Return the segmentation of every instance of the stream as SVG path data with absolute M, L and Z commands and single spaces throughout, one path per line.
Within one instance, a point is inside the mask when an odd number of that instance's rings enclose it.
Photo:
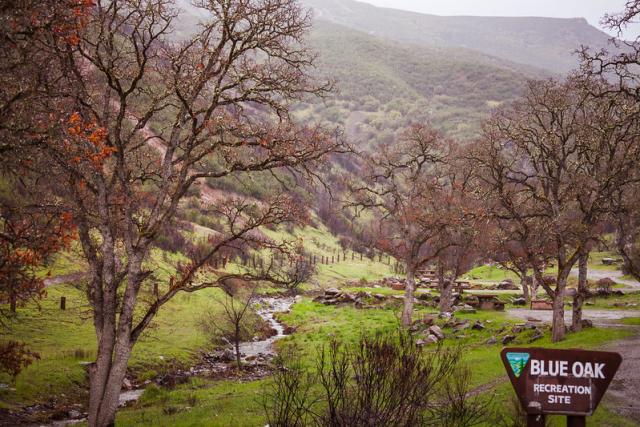
M 284 331 L 284 326 L 275 319 L 275 313 L 288 311 L 295 301 L 295 298 L 261 298 L 258 302 L 262 308 L 257 310 L 257 314 L 271 326 L 277 333 L 271 337 L 264 340 L 243 342 L 239 346 L 243 362 L 249 358 L 261 355 L 276 355 L 273 351 L 273 343 L 285 336 Z
M 292 297 L 265 297 L 257 300 L 256 302 L 259 307 L 256 311 L 258 315 L 272 327 L 277 332 L 272 336 L 263 340 L 249 341 L 240 343 L 241 358 L 245 362 L 250 362 L 257 358 L 269 358 L 275 356 L 272 343 L 286 336 L 284 332 L 285 328 L 275 317 L 276 313 L 285 312 L 296 302 L 296 298 Z M 137 401 L 144 392 L 144 388 L 122 391 L 119 396 L 119 406 L 124 406 L 133 402 Z M 76 417 L 71 419 L 56 421 L 49 425 L 56 427 L 60 427 L 72 425 L 86 420 L 86 418 Z M 191 367 L 189 371 L 196 375 L 204 370 L 202 366 Z
M 239 346 L 241 354 L 241 358 L 243 362 L 248 362 L 259 357 L 264 358 L 269 358 L 275 356 L 273 349 L 273 343 L 285 336 L 284 331 L 284 327 L 275 317 L 276 313 L 285 312 L 297 301 L 294 297 L 265 297 L 257 300 L 256 303 L 259 307 L 255 312 L 276 331 L 275 335 L 263 340 L 241 342 Z M 123 406 L 138 400 L 144 391 L 144 388 L 122 391 L 119 397 L 119 405 Z M 202 366 L 198 366 L 191 369 L 191 372 L 196 373 L 204 371 Z

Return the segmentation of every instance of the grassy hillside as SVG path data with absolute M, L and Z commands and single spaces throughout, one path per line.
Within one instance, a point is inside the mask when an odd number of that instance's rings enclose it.
M 0 374 L 0 383 L 12 384 L 13 390 L 0 387 L 0 409 L 55 400 L 83 401 L 86 396 L 86 380 L 84 362 L 94 360 L 96 352 L 96 339 L 91 319 L 91 313 L 82 284 L 61 283 L 47 288 L 47 295 L 43 300 L 19 309 L 16 318 L 11 320 L 4 329 L 0 329 L 0 340 L 19 340 L 25 342 L 31 350 L 38 352 L 41 358 L 28 367 L 13 381 L 4 374 Z M 211 341 L 200 326 L 204 313 L 223 309 L 216 300 L 223 294 L 220 289 L 207 289 L 193 294 L 179 294 L 163 307 L 149 329 L 143 335 L 134 350 L 129 366 L 142 378 L 151 377 L 178 364 L 188 363 L 196 357 L 199 351 L 210 346 Z M 353 261 L 349 253 L 347 260 L 318 266 L 318 273 L 305 288 L 334 286 L 348 280 L 375 280 L 392 274 L 385 257 L 382 262 L 356 257 Z M 263 230 L 273 239 L 301 238 L 308 252 L 321 256 L 329 257 L 343 253 L 336 239 L 323 225 L 293 230 L 293 234 L 283 230 L 275 231 Z M 177 264 L 187 260 L 180 252 L 165 251 L 155 248 L 152 252 L 149 263 L 160 282 L 166 284 L 169 276 L 174 275 Z M 56 257 L 54 262 L 41 272 L 51 271 L 53 276 L 77 272 L 82 264 L 75 249 Z M 152 298 L 149 287 L 142 289 L 140 298 L 143 304 Z M 67 311 L 58 309 L 61 296 L 67 297 Z M 201 226 L 194 233 L 213 232 Z M 237 269 L 241 267 L 230 263 L 227 270 Z
M 466 48 L 473 49 L 500 58 L 532 66 L 546 69 L 556 73 L 565 73 L 577 66 L 577 58 L 572 54 L 582 43 L 598 49 L 607 45 L 608 35 L 592 26 L 584 18 L 564 19 L 525 17 L 520 18 L 508 17 L 467 17 L 463 16 L 449 17 L 430 15 L 391 9 L 375 7 L 366 3 L 350 0 L 304 0 L 304 4 L 314 9 L 316 18 L 336 23 L 374 35 L 398 41 L 432 46 Z
M 492 108 L 516 98 L 520 93 L 527 79 L 544 77 L 548 74 L 466 49 L 439 48 L 402 44 L 384 40 L 341 26 L 317 20 L 310 37 L 310 44 L 318 53 L 318 74 L 320 78 L 334 80 L 338 92 L 326 102 L 300 105 L 298 112 L 302 119 L 315 119 L 319 117 L 331 123 L 345 126 L 348 136 L 357 142 L 388 141 L 401 129 L 411 122 L 429 121 L 453 137 L 470 138 L 474 136 L 480 122 Z

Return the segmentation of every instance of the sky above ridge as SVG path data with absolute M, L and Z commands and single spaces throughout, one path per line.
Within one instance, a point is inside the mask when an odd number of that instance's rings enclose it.
M 392 8 L 437 15 L 503 16 L 535 16 L 568 18 L 581 17 L 585 18 L 594 26 L 608 32 L 599 24 L 600 20 L 605 13 L 615 13 L 623 11 L 626 0 L 359 0 L 376 6 Z M 632 39 L 640 35 L 640 24 L 635 24 L 627 29 L 624 35 L 624 39 Z

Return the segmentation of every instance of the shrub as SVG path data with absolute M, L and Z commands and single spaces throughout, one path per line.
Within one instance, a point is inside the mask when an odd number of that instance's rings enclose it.
M 420 425 L 470 426 L 485 422 L 491 413 L 492 404 L 483 397 L 473 396 L 468 390 L 470 371 L 459 366 L 461 352 L 457 349 L 445 349 L 440 346 L 424 349 L 416 345 L 412 337 L 404 331 L 394 334 L 362 335 L 356 344 L 344 344 L 335 340 L 318 352 L 315 371 L 308 372 L 304 370 L 298 359 L 289 356 L 287 360 L 281 360 L 270 389 L 264 396 L 263 406 L 270 426 L 344 426 L 355 427 L 383 426 L 405 427 Z

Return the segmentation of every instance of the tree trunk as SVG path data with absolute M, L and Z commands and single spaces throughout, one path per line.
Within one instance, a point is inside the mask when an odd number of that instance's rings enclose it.
M 534 275 L 531 278 L 531 296 L 530 294 L 531 300 L 535 300 L 538 298 L 537 295 L 538 287 L 539 285 L 534 273 Z
M 451 312 L 453 303 L 452 298 L 452 294 L 453 282 L 448 279 L 443 278 L 440 283 L 440 296 L 439 307 L 440 313 Z
M 530 288 L 531 277 L 525 275 L 521 280 L 521 285 L 523 293 L 523 296 L 527 305 L 531 303 L 531 299 Z
M 589 253 L 585 252 L 580 255 L 579 260 L 578 288 L 576 294 L 573 299 L 572 318 L 572 330 L 575 332 L 582 330 L 582 309 L 584 300 L 587 290 L 587 285 L 588 263 Z
M 14 290 L 10 290 L 9 296 L 10 306 L 10 312 L 12 313 L 16 313 L 17 307 L 17 299 L 15 293 L 12 291 Z
M 234 336 L 235 345 L 235 349 L 237 368 L 239 372 L 241 369 L 241 356 L 239 344 L 240 344 L 240 333 L 238 325 L 236 325 L 236 328 Z
M 414 268 L 411 263 L 407 263 L 407 270 L 405 286 L 405 294 L 403 311 L 402 316 L 402 325 L 407 328 L 411 326 L 412 321 L 413 305 L 415 286 L 415 275 Z
M 94 427 L 106 427 L 115 425 L 115 418 L 122 386 L 125 377 L 132 346 L 121 342 L 112 341 L 109 343 L 105 342 L 100 344 L 96 361 L 89 369 L 90 385 L 89 426 Z
M 558 342 L 564 339 L 565 333 L 564 308 L 564 301 L 566 282 L 566 276 L 557 280 L 555 295 L 553 301 L 553 310 L 552 333 L 552 342 Z
M 527 305 L 531 303 L 530 287 L 532 283 L 532 278 L 531 277 L 527 275 L 527 269 L 525 268 L 521 268 L 519 272 L 520 272 L 521 285 L 524 297 Z

